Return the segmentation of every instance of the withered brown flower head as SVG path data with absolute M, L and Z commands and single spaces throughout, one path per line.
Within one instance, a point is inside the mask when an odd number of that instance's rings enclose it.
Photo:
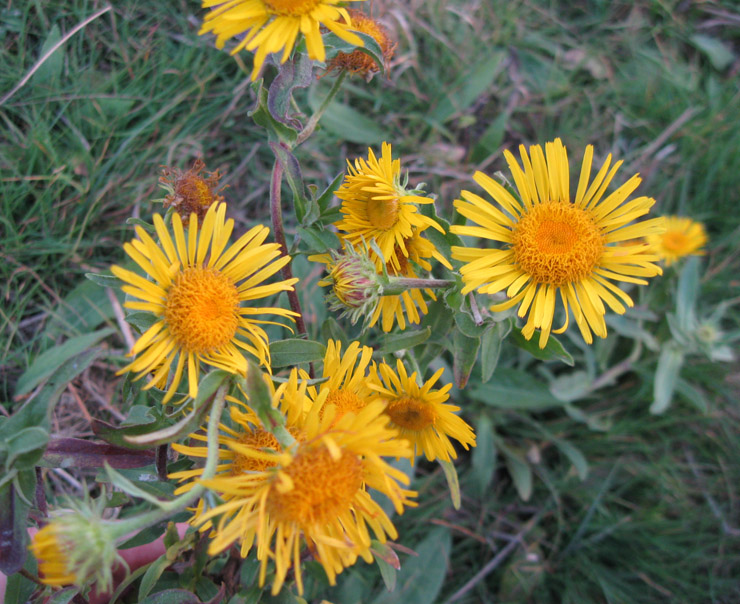
M 387 70 L 390 60 L 393 56 L 397 44 L 390 38 L 387 31 L 381 24 L 361 11 L 350 9 L 348 11 L 351 18 L 351 29 L 368 35 L 374 38 L 382 50 L 384 66 Z M 379 72 L 380 68 L 370 56 L 359 49 L 351 53 L 339 53 L 327 64 L 327 73 L 332 71 L 345 69 L 351 73 L 364 76 L 367 80 L 371 79 L 374 73 Z
M 223 196 L 219 194 L 225 187 L 218 188 L 219 181 L 222 176 L 218 171 L 209 172 L 205 170 L 205 163 L 199 158 L 194 161 L 192 167 L 186 171 L 165 166 L 159 179 L 160 184 L 170 192 L 164 199 L 164 208 L 172 207 L 183 219 L 187 219 L 193 211 L 198 217 L 198 221 L 202 222 L 209 207 L 216 202 L 224 201 Z

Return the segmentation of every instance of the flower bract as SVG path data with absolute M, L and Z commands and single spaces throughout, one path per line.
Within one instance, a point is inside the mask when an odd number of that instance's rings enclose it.
M 521 333 L 528 339 L 540 328 L 539 347 L 544 348 L 551 333 L 562 333 L 567 327 L 570 308 L 585 341 L 593 342 L 592 332 L 602 338 L 606 336 L 605 305 L 619 314 L 634 303 L 613 281 L 646 284 L 645 278 L 661 274 L 661 268 L 654 263 L 659 258 L 644 244 L 617 246 L 621 242 L 661 233 L 664 228 L 662 218 L 632 223 L 648 212 L 656 201 L 648 197 L 629 198 L 641 181 L 637 174 L 604 198 L 605 192 L 622 162 L 611 165 L 611 154 L 589 185 L 594 147 L 586 148 L 574 201 L 570 195 L 570 180 L 567 151 L 559 138 L 544 146 L 520 147 L 521 166 L 509 151 L 504 152 L 520 198 L 515 197 L 508 189 L 479 171 L 473 178 L 497 203 L 497 207 L 472 192 L 464 191 L 455 203 L 456 210 L 479 226 L 452 226 L 453 233 L 481 238 L 498 243 L 500 248 L 453 247 L 453 258 L 462 261 L 463 293 L 476 290 L 484 294 L 504 292 L 510 300 L 490 307 L 495 312 L 519 305 L 518 316 L 529 315 Z M 565 323 L 558 329 L 552 330 L 557 295 L 565 307 Z
M 114 275 L 126 283 L 122 289 L 133 299 L 125 302 L 126 308 L 153 314 L 153 323 L 136 342 L 131 352 L 137 358 L 122 370 L 137 372 L 135 380 L 154 372 L 145 389 L 162 383 L 163 376 L 170 375 L 164 402 L 168 401 L 174 394 L 187 368 L 189 396 L 197 396 L 201 363 L 238 374 L 245 374 L 247 363 L 244 352 L 256 357 L 262 365 L 269 367 L 268 337 L 260 325 L 271 322 L 264 319 L 267 314 L 291 319 L 296 313 L 282 308 L 253 306 L 254 302 L 283 291 L 292 290 L 297 279 L 264 283 L 290 261 L 290 256 L 282 256 L 279 244 L 264 244 L 269 231 L 267 227 L 255 226 L 227 248 L 233 228 L 233 219 L 225 220 L 226 204 L 218 203 L 210 207 L 200 228 L 196 215 L 191 214 L 186 232 L 179 214 L 172 214 L 172 235 L 160 215 L 154 214 L 154 224 L 159 244 L 142 227 L 136 226 L 138 238 L 124 245 L 125 251 L 150 279 L 118 266 L 110 268 Z

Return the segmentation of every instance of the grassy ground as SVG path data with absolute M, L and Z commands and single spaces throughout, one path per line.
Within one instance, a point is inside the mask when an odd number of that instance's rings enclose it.
M 414 182 L 425 181 L 440 197 L 440 213 L 451 218 L 452 201 L 475 170 L 504 171 L 501 149 L 563 137 L 575 162 L 586 144 L 593 143 L 600 158 L 610 152 L 624 160 L 623 179 L 637 171 L 645 177 L 640 192 L 656 197 L 658 213 L 678 212 L 705 221 L 712 239 L 701 282 L 705 305 L 738 296 L 740 155 L 740 15 L 734 2 L 546 2 L 379 0 L 372 3 L 400 43 L 389 79 L 350 82 L 320 132 L 299 153 L 306 180 L 323 186 L 343 168 L 344 159 L 388 139 L 401 154 Z M 201 13 L 196 2 L 119 2 L 74 34 L 34 71 L 36 60 L 82 22 L 108 6 L 96 0 L 6 2 L 0 10 L 0 356 L 0 399 L 10 412 L 15 381 L 30 362 L 62 333 L 77 330 L 76 304 L 63 301 L 90 270 L 101 270 L 122 258 L 120 243 L 132 235 L 126 217 L 151 215 L 160 165 L 187 167 L 198 155 L 227 174 L 231 213 L 242 225 L 266 214 L 270 150 L 248 115 L 254 95 L 244 77 L 250 70 L 196 35 Z M 648 415 L 650 362 L 635 367 L 612 386 L 580 401 L 577 408 L 591 418 L 591 427 L 558 408 L 533 413 L 493 407 L 472 395 L 458 394 L 466 416 L 490 442 L 489 454 L 499 451 L 496 469 L 480 453 L 459 463 L 464 497 L 460 512 L 449 507 L 444 481 L 436 467 L 420 465 L 417 484 L 426 503 L 400 520 L 402 542 L 413 548 L 425 537 L 442 558 L 440 602 L 732 602 L 740 600 L 740 528 L 738 450 L 737 374 L 696 357 L 684 376 L 698 385 L 709 405 L 704 413 L 682 402 L 660 417 Z M 378 590 L 376 569 L 358 567 L 331 593 L 333 602 L 349 602 L 369 588 Z M 507 447 L 522 458 L 535 479 L 525 502 L 510 457 L 501 454 Z M 581 480 L 557 440 L 574 444 L 589 462 L 588 478 Z M 298 99 L 313 105 L 329 84 L 324 78 Z M 408 557 L 410 585 L 433 571 Z M 503 368 L 534 369 L 512 351 L 501 359 Z M 429 594 L 420 587 L 404 601 L 422 603 Z M 727 326 L 737 329 L 737 313 Z

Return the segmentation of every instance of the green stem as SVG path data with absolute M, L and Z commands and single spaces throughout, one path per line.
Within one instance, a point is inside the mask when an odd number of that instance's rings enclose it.
M 116 522 L 112 529 L 117 541 L 123 541 L 132 533 L 156 524 L 183 510 L 200 497 L 207 488 L 199 482 L 190 490 L 172 501 L 161 503 L 158 508 L 132 518 Z M 225 397 L 229 387 L 230 380 L 217 390 L 210 412 L 207 433 L 207 457 L 205 466 L 200 480 L 208 480 L 215 475 L 218 463 L 219 441 L 219 424 L 225 404 Z
M 423 279 L 400 277 L 390 277 L 388 285 L 383 286 L 383 295 L 398 295 L 409 289 L 445 288 L 455 285 L 455 280 L 433 279 Z
M 315 129 L 323 114 L 338 92 L 347 74 L 347 70 L 342 70 L 338 75 L 331 89 L 316 112 L 311 116 L 303 129 L 299 134 L 296 140 L 295 146 L 299 145 L 309 138 Z

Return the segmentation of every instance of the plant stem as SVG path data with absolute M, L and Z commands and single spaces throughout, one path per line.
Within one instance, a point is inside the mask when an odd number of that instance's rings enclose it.
M 283 254 L 289 255 L 285 235 L 283 224 L 281 201 L 281 186 L 283 171 L 282 163 L 276 158 L 273 168 L 270 189 L 270 207 L 273 229 L 276 241 L 281 246 Z M 287 292 L 290 305 L 292 310 L 299 315 L 295 318 L 298 331 L 301 334 L 307 335 L 301 307 L 297 292 L 293 289 Z M 291 263 L 287 263 L 281 270 L 281 273 L 284 279 L 288 280 L 293 278 Z
M 315 129 L 320 119 L 339 90 L 347 74 L 347 70 L 342 70 L 338 75 L 331 89 L 316 112 L 311 116 L 305 126 L 299 134 L 296 140 L 295 146 L 299 145 L 309 138 Z
M 139 531 L 156 524 L 183 510 L 197 499 L 207 489 L 200 482 L 192 487 L 189 491 L 171 501 L 162 503 L 159 508 L 138 516 L 116 522 L 114 530 L 117 541 L 125 541 L 133 531 Z M 214 476 L 218 465 L 219 437 L 219 424 L 225 404 L 225 397 L 231 382 L 229 380 L 217 390 L 210 412 L 207 433 L 207 459 L 200 480 L 208 480 Z
M 445 288 L 455 284 L 455 280 L 433 279 L 423 279 L 400 277 L 390 277 L 388 286 L 384 286 L 383 295 L 398 295 L 409 289 Z

